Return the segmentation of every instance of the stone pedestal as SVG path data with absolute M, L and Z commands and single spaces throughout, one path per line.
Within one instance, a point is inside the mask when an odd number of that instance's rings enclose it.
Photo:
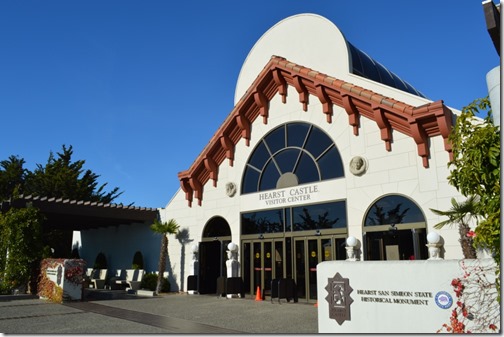
M 346 239 L 346 243 L 347 261 L 358 261 L 360 260 L 357 254 L 360 246 L 360 244 L 359 240 L 352 236 L 350 236 Z
M 228 249 L 227 253 L 228 259 L 226 262 L 227 279 L 227 283 L 226 292 L 227 298 L 236 298 L 241 297 L 241 291 L 240 287 L 234 285 L 238 279 L 241 280 L 239 276 L 240 268 L 240 264 L 237 259 L 238 259 L 238 246 L 232 242 L 228 244 Z
M 189 294 L 193 295 L 198 294 L 198 276 L 196 275 L 191 275 L 188 277 L 187 284 L 188 294 Z
M 442 260 L 444 259 L 440 256 L 441 254 L 441 250 L 442 244 L 436 243 L 430 243 L 425 245 L 428 247 L 429 255 L 428 261 L 429 260 Z
M 194 244 L 191 248 L 191 250 L 193 254 L 192 262 L 191 263 L 189 272 L 190 276 L 188 278 L 187 288 L 188 290 L 188 294 L 192 295 L 199 294 L 198 289 L 198 279 L 199 269 L 198 252 L 199 248 L 197 244 Z
M 358 261 L 358 259 L 356 257 L 355 247 L 348 246 L 346 247 L 347 257 L 346 261 Z
M 428 261 L 429 260 L 442 260 L 442 249 L 444 241 L 440 235 L 438 233 L 434 232 L 430 232 L 427 236 L 427 242 L 429 242 L 425 245 L 428 247 L 429 255 Z

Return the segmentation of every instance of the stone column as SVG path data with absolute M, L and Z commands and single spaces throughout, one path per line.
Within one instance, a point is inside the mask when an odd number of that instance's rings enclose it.
M 428 261 L 429 260 L 442 260 L 441 254 L 441 250 L 443 246 L 443 241 L 441 237 L 438 233 L 434 232 L 430 232 L 427 236 L 427 241 L 429 242 L 425 245 L 428 247 L 429 255 Z
M 239 275 L 240 265 L 237 259 L 238 255 L 238 247 L 239 246 L 232 242 L 228 244 L 227 249 L 228 247 L 227 254 L 228 259 L 226 262 L 227 272 L 227 276 L 228 278 L 233 277 L 238 277 Z
M 235 278 L 239 277 L 240 265 L 238 261 L 238 245 L 232 242 L 227 245 L 227 249 L 228 247 L 227 254 L 228 260 L 226 261 L 227 273 L 227 278 Z M 227 293 L 227 298 L 239 297 L 241 295 L 232 293 Z M 229 288 L 229 282 L 235 282 L 230 280 L 227 283 Z
M 358 256 L 357 252 L 359 245 L 359 240 L 352 236 L 349 236 L 346 240 L 347 261 L 358 261 L 360 260 Z

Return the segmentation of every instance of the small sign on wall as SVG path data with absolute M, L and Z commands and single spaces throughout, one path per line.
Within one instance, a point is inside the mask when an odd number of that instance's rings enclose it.
M 61 303 L 65 300 L 80 300 L 82 296 L 82 285 L 84 273 L 86 266 L 86 262 L 81 259 L 44 259 L 41 263 L 41 274 L 38 289 L 38 295 L 42 298 L 47 299 L 53 302 Z
M 387 245 L 386 248 L 386 259 L 389 260 L 400 260 L 399 253 L 399 246 L 397 245 Z
M 53 267 L 48 267 L 46 270 L 46 274 L 47 278 L 58 286 L 62 286 L 63 267 L 63 263 L 58 263 Z

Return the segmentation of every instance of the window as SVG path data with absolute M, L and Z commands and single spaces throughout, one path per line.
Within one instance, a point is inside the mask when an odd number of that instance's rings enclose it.
M 372 205 L 367 214 L 364 226 L 366 227 L 388 225 L 393 225 L 413 223 L 425 223 L 425 219 L 423 214 L 419 207 L 412 201 L 404 196 L 396 195 L 389 195 L 380 199 Z
M 331 229 L 338 228 L 347 228 L 346 217 L 346 203 L 342 201 L 340 202 L 335 202 L 295 207 L 292 209 L 293 213 L 293 230 L 295 231 Z
M 344 173 L 343 166 L 340 155 L 334 143 L 328 135 L 320 129 L 313 125 L 301 122 L 294 122 L 282 125 L 273 130 L 260 141 L 252 153 L 244 171 L 242 185 L 242 194 L 251 193 L 306 184 L 328 179 L 343 177 Z
M 203 232 L 203 237 L 206 238 L 222 237 L 227 236 L 231 236 L 231 231 L 228 222 L 223 218 L 218 216 L 213 218 L 205 225 Z
M 241 234 L 244 235 L 249 234 L 272 233 L 278 233 L 284 231 L 284 213 L 283 209 L 275 209 L 277 210 L 257 211 L 258 212 L 243 213 L 241 222 L 242 230 Z
M 368 210 L 366 215 L 363 229 L 364 235 L 363 239 L 364 243 L 363 252 L 366 260 L 397 260 L 420 259 L 428 259 L 428 254 L 426 244 L 426 223 L 425 218 L 420 208 L 411 200 L 405 196 L 397 195 L 388 195 L 377 200 Z
M 347 225 L 346 206 L 346 201 L 332 202 L 277 209 L 242 213 L 241 218 L 241 235 L 252 234 L 281 233 L 295 231 L 310 231 L 342 228 L 346 229 Z

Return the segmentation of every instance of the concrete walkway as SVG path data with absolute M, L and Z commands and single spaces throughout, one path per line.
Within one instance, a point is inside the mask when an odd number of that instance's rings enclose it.
M 300 334 L 314 334 L 318 332 L 317 308 L 310 304 L 287 302 L 256 301 L 250 297 L 243 299 L 229 299 L 206 295 L 166 294 L 155 297 L 142 297 L 131 295 L 121 298 L 57 304 L 38 299 L 18 299 L 0 300 L 0 333 L 39 334 L 45 333 L 56 334 L 70 333 L 75 334 L 143 334 L 150 333 L 173 334 L 226 334 L 256 333 L 265 334 L 277 333 Z

